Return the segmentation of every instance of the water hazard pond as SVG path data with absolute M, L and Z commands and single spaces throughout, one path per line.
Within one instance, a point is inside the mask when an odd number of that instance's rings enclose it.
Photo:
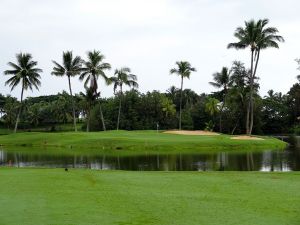
M 0 148 L 0 166 L 25 167 L 58 168 L 85 168 L 103 170 L 161 171 L 300 171 L 300 136 L 284 139 L 292 144 L 285 150 L 270 150 L 250 152 L 222 152 L 210 153 L 188 154 L 148 154 L 124 156 L 121 154 L 106 154 L 102 152 L 90 155 L 86 154 L 60 154 L 56 151 L 53 151 L 53 154 L 47 152 L 47 154 L 37 151 L 10 151 Z

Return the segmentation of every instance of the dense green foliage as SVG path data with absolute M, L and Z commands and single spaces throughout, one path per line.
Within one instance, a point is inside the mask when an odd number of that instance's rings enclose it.
M 0 183 L 1 188 L 0 203 L 0 216 L 2 224 L 105 224 L 163 224 L 167 225 L 182 224 L 196 225 L 203 224 L 231 224 L 250 225 L 256 224 L 265 225 L 298 224 L 300 219 L 299 202 L 300 195 L 298 190 L 300 184 L 299 173 L 275 173 L 207 172 L 203 173 L 195 172 L 133 172 L 117 171 L 70 170 L 66 172 L 62 169 L 11 169 L 2 168 Z
M 100 99 L 106 127 L 108 130 L 116 129 L 119 111 L 120 98 L 122 98 L 122 111 L 120 114 L 120 129 L 131 130 L 142 130 L 157 129 L 157 125 L 162 129 L 174 129 L 178 128 L 178 124 L 180 101 L 180 90 L 172 86 L 167 92 L 163 93 L 156 91 L 141 93 L 135 90 L 125 92 L 121 95 L 117 95 L 109 98 Z M 223 89 L 209 95 L 204 93 L 200 95 L 189 89 L 183 90 L 182 99 L 182 128 L 201 130 L 205 129 L 219 131 L 221 127 L 219 125 L 221 115 L 222 117 L 222 133 L 235 134 L 245 133 L 245 119 L 247 105 L 245 99 L 248 94 L 247 80 L 246 80 L 244 68 L 235 71 L 236 66 L 240 67 L 240 64 L 236 64 L 232 67 L 231 82 L 227 89 L 225 105 L 222 110 L 211 113 L 208 108 L 212 98 L 218 99 L 220 102 L 224 102 L 224 94 Z M 299 132 L 300 98 L 300 83 L 295 83 L 288 93 L 283 94 L 270 91 L 268 95 L 262 98 L 256 92 L 255 99 L 255 108 L 254 133 L 259 134 L 290 133 Z M 55 95 L 35 97 L 30 97 L 25 100 L 20 120 L 19 128 L 27 130 L 40 130 L 51 131 L 62 130 L 59 128 L 72 122 L 72 105 L 70 95 L 65 92 Z M 86 118 L 90 119 L 90 130 L 94 131 L 103 130 L 99 102 L 89 103 L 88 94 L 75 95 L 75 114 L 78 122 L 82 122 L 79 129 L 86 130 Z M 7 128 L 12 128 L 16 120 L 17 110 L 20 104 L 18 100 L 10 96 L 4 96 L 0 94 L 0 126 Z

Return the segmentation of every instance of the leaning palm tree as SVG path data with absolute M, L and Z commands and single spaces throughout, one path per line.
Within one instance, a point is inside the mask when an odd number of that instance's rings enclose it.
M 176 62 L 177 68 L 170 69 L 170 74 L 176 74 L 181 77 L 181 81 L 180 98 L 180 104 L 179 121 L 179 130 L 181 130 L 181 125 L 182 107 L 182 99 L 183 83 L 183 79 L 185 78 L 189 78 L 191 73 L 192 72 L 196 72 L 196 69 L 192 67 L 190 63 L 186 61 L 178 61 Z
M 22 86 L 21 93 L 21 105 L 18 112 L 15 124 L 14 132 L 16 133 L 18 125 L 20 115 L 22 110 L 23 96 L 24 90 L 28 89 L 32 90 L 34 86 L 37 90 L 40 85 L 41 85 L 40 78 L 40 73 L 43 71 L 35 66 L 37 66 L 37 62 L 32 60 L 32 58 L 31 54 L 25 53 L 20 53 L 16 55 L 17 60 L 17 64 L 10 62 L 7 64 L 13 68 L 14 69 L 4 71 L 5 76 L 6 75 L 12 75 L 12 77 L 5 82 L 5 85 L 9 85 L 12 91 L 20 82 Z
M 233 35 L 238 39 L 238 42 L 228 44 L 228 48 L 243 49 L 250 47 L 251 53 L 251 64 L 250 71 L 251 75 L 250 80 L 250 97 L 247 109 L 246 128 L 246 133 L 251 136 L 253 125 L 253 86 L 260 54 L 260 50 L 272 47 L 278 48 L 279 47 L 277 42 L 282 42 L 285 40 L 281 36 L 277 35 L 278 31 L 276 27 L 266 27 L 269 21 L 268 19 L 261 19 L 257 21 L 251 20 L 245 23 L 245 27 L 238 27 Z
M 82 69 L 82 73 L 79 78 L 81 80 L 85 80 L 84 86 L 87 88 L 88 87 L 88 83 L 90 83 L 89 87 L 91 91 L 92 91 L 94 95 L 100 96 L 100 91 L 99 93 L 97 92 L 98 86 L 97 81 L 100 75 L 106 82 L 108 85 L 109 81 L 109 80 L 104 71 L 106 70 L 110 70 L 112 66 L 108 63 L 103 62 L 103 61 L 105 57 L 100 51 L 93 50 L 95 51 L 90 51 L 87 53 L 88 59 L 82 63 L 84 64 L 84 65 Z M 103 129 L 104 131 L 106 130 L 105 123 L 102 111 L 101 103 L 99 101 L 100 109 L 100 114 L 102 122 Z
M 55 61 L 54 60 L 52 61 L 55 65 L 51 74 L 57 76 L 67 76 L 68 78 L 69 89 L 72 103 L 73 117 L 74 129 L 76 133 L 77 130 L 76 121 L 75 110 L 75 106 L 73 97 L 72 92 L 71 84 L 71 80 L 70 78 L 80 74 L 81 70 L 82 62 L 81 58 L 78 56 L 73 57 L 72 51 L 65 51 L 67 52 L 63 52 L 63 64 L 61 65 Z
M 114 85 L 113 90 L 114 88 L 114 94 L 116 94 L 117 89 L 119 86 L 119 107 L 117 123 L 117 130 L 119 130 L 120 117 L 121 113 L 121 103 L 123 95 L 123 85 L 125 85 L 134 88 L 138 88 L 137 77 L 136 75 L 132 74 L 130 68 L 126 67 L 123 67 L 123 68 L 115 70 L 114 76 L 109 79 L 112 84 Z
M 220 109 L 220 113 L 219 128 L 220 132 L 222 132 L 222 117 L 224 106 L 225 106 L 228 89 L 228 87 L 230 83 L 230 75 L 231 71 L 226 67 L 223 67 L 221 71 L 213 74 L 213 78 L 214 82 L 210 82 L 208 83 L 217 88 L 222 88 L 221 92 L 223 96 L 223 101 L 222 105 Z

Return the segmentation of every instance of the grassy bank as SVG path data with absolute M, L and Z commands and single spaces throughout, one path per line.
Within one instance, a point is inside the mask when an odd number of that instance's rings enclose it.
M 154 131 L 109 131 L 107 132 L 93 132 L 89 133 L 83 132 L 48 133 L 42 132 L 30 132 L 5 135 L 0 135 L 0 145 L 6 146 L 4 148 L 31 147 L 50 147 L 71 148 L 75 150 L 87 151 L 88 149 L 107 150 L 129 151 L 133 150 L 137 152 L 147 151 L 151 152 L 162 151 L 169 152 L 167 151 L 177 152 L 175 151 L 188 152 L 211 151 L 251 150 L 264 149 L 274 149 L 283 148 L 287 145 L 283 142 L 274 138 L 264 137 L 264 140 L 232 140 L 230 135 L 204 136 L 193 136 L 181 135 L 158 133 Z
M 0 182 L 1 191 L 0 196 L 0 224 L 108 224 L 159 224 L 170 225 L 226 224 L 230 225 L 237 224 L 242 225 L 265 224 L 280 225 L 284 224 L 295 225 L 300 223 L 300 195 L 299 191 L 300 181 L 300 173 L 275 173 L 229 172 L 222 173 L 214 172 L 201 173 L 197 172 L 134 172 L 79 170 L 70 170 L 66 172 L 62 169 L 22 169 L 0 168 L 1 177 Z

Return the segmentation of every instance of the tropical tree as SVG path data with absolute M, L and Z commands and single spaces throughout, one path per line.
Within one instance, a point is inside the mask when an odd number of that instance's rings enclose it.
M 105 70 L 109 70 L 111 69 L 111 65 L 102 61 L 106 58 L 105 57 L 100 51 L 93 50 L 95 51 L 89 51 L 87 54 L 87 60 L 83 62 L 83 65 L 82 72 L 79 78 L 81 80 L 85 80 L 84 86 L 88 89 L 88 83 L 90 83 L 89 87 L 91 92 L 96 96 L 100 96 L 100 91 L 98 94 L 97 88 L 98 90 L 98 85 L 97 81 L 99 77 L 99 76 L 105 80 L 107 84 L 109 84 L 109 80 L 105 73 Z M 105 132 L 106 128 L 104 118 L 100 101 L 99 102 L 100 110 L 100 114 L 102 122 L 103 129 Z
M 76 121 L 75 110 L 75 106 L 73 97 L 72 93 L 71 82 L 70 78 L 80 74 L 82 66 L 82 61 L 80 57 L 78 56 L 73 57 L 73 55 L 72 51 L 65 51 L 67 52 L 63 52 L 63 64 L 61 65 L 55 61 L 54 60 L 52 61 L 55 65 L 51 74 L 53 75 L 62 77 L 63 76 L 67 76 L 68 79 L 69 89 L 71 97 L 72 104 L 73 116 L 74 130 L 77 131 Z
M 130 68 L 126 67 L 123 67 L 123 68 L 115 70 L 114 76 L 109 79 L 109 82 L 113 84 L 113 86 L 114 94 L 118 93 L 116 92 L 119 86 L 119 93 L 118 91 L 119 99 L 119 107 L 117 123 L 117 130 L 119 129 L 119 125 L 121 112 L 121 105 L 123 94 L 123 85 L 125 85 L 134 88 L 138 88 L 137 77 L 136 75 L 132 74 Z
M 210 82 L 208 83 L 217 88 L 222 88 L 221 93 L 223 102 L 220 109 L 220 113 L 219 128 L 220 132 L 222 132 L 222 116 L 224 107 L 226 103 L 226 99 L 229 85 L 230 85 L 230 75 L 231 71 L 226 67 L 223 67 L 221 71 L 222 72 L 217 72 L 213 74 L 213 78 L 214 82 Z
M 183 80 L 184 78 L 188 78 L 189 79 L 191 72 L 196 72 L 196 69 L 192 67 L 190 63 L 186 61 L 178 61 L 176 62 L 177 68 L 173 68 L 170 70 L 170 74 L 176 74 L 181 77 L 181 81 L 180 98 L 180 104 L 179 121 L 179 130 L 181 130 L 181 126 L 182 108 L 182 98 L 183 84 Z
M 42 69 L 37 68 L 37 62 L 32 60 L 32 58 L 31 54 L 25 53 L 20 53 L 16 55 L 17 60 L 17 64 L 10 62 L 7 64 L 12 67 L 12 70 L 8 70 L 4 71 L 5 76 L 6 75 L 12 75 L 12 77 L 8 79 L 5 83 L 5 85 L 10 85 L 11 89 L 12 90 L 21 83 L 21 102 L 20 100 L 21 105 L 18 112 L 17 117 L 15 124 L 14 132 L 18 131 L 17 130 L 19 120 L 22 109 L 23 97 L 24 90 L 36 88 L 38 91 L 40 84 L 41 86 L 40 78 L 41 78 L 40 74 L 42 71 Z
M 213 119 L 215 115 L 220 111 L 219 108 L 219 102 L 220 104 L 219 100 L 211 97 L 210 96 L 207 100 L 206 104 L 205 105 L 205 111 L 210 114 L 210 115 Z M 212 119 L 211 121 L 209 121 L 206 125 L 206 129 L 212 131 L 214 126 L 214 123 Z
M 227 48 L 244 49 L 250 46 L 251 56 L 251 61 L 250 74 L 251 72 L 250 81 L 250 92 L 249 101 L 247 109 L 246 129 L 246 133 L 251 136 L 253 125 L 253 89 L 254 81 L 256 73 L 261 50 L 265 49 L 270 47 L 279 48 L 277 41 L 278 42 L 282 42 L 285 40 L 281 36 L 277 35 L 278 31 L 276 27 L 266 27 L 269 21 L 268 19 L 261 19 L 257 21 L 252 20 L 248 21 L 249 22 L 245 21 L 245 27 L 238 27 L 233 35 L 238 39 L 238 42 L 228 44 Z
M 80 94 L 82 99 L 81 103 L 86 112 L 86 125 L 87 123 L 86 131 L 89 132 L 90 130 L 90 125 L 91 111 L 92 107 L 95 102 L 95 101 L 98 96 L 94 94 L 93 90 L 91 88 L 87 88 L 86 90 L 86 94 L 85 94 L 81 92 Z

